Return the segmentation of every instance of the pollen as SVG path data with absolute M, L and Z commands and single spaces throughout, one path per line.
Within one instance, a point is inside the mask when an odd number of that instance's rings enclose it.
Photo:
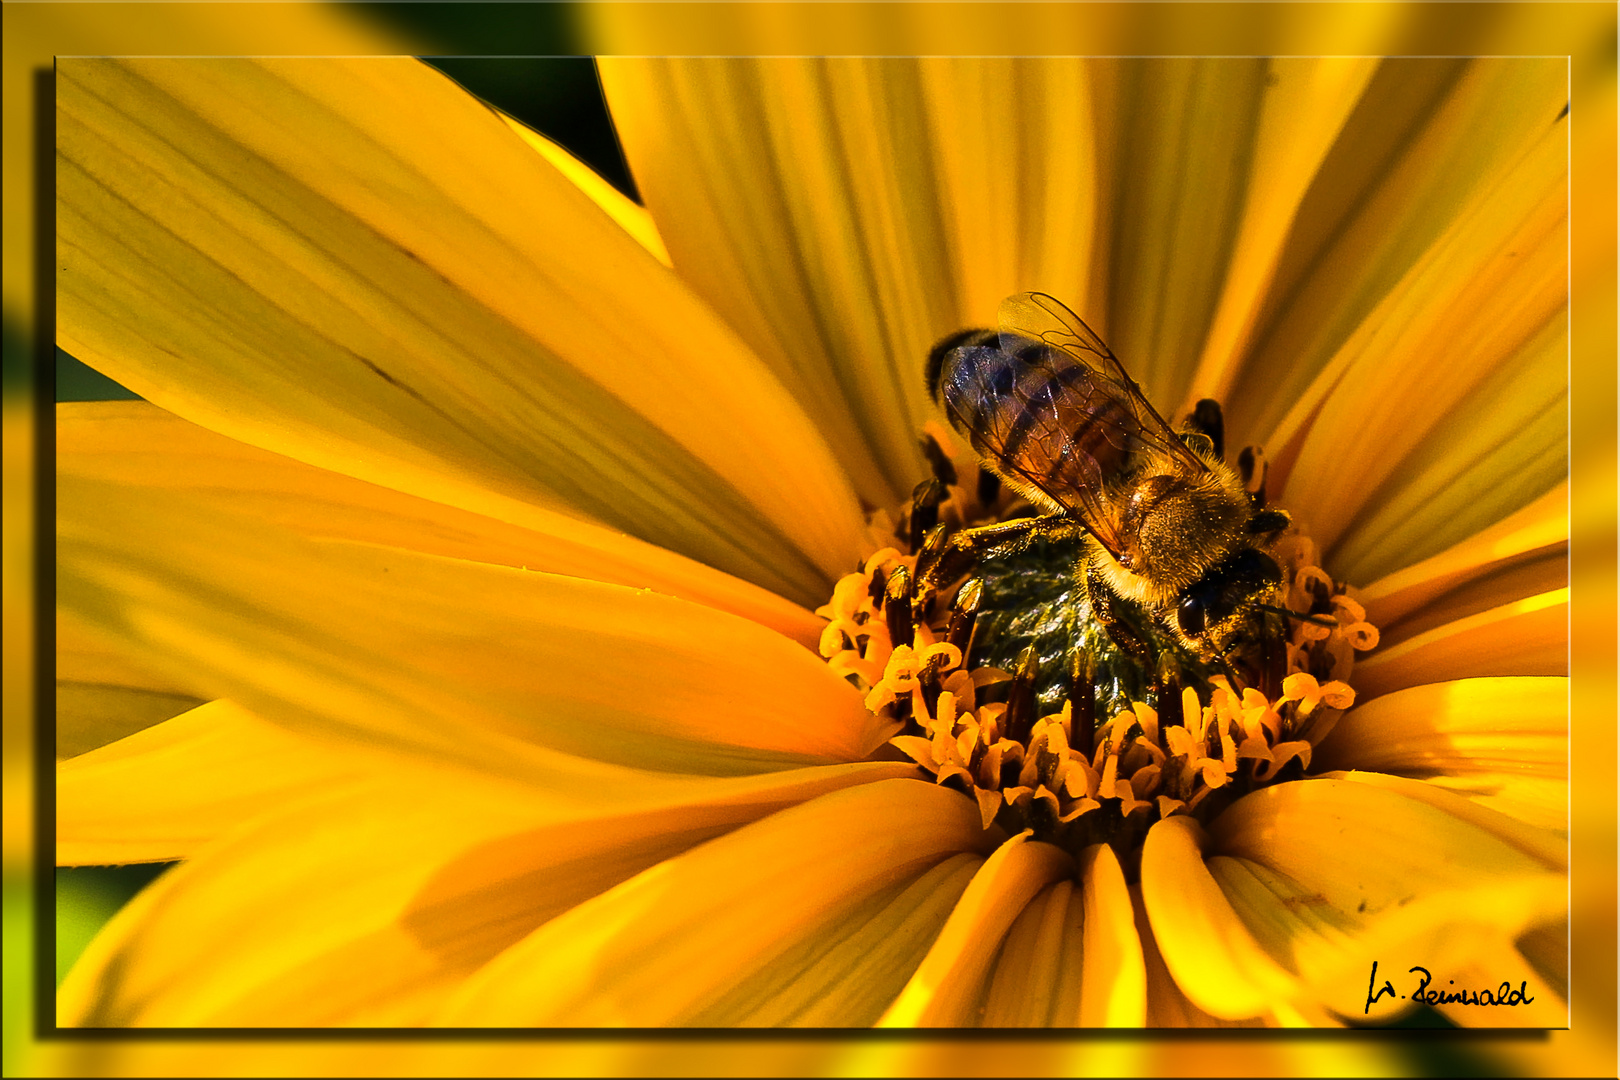
M 1208 821 L 1238 797 L 1263 786 L 1307 775 L 1313 751 L 1356 697 L 1348 682 L 1356 654 L 1375 647 L 1379 636 L 1360 603 L 1319 567 L 1317 547 L 1295 524 L 1270 549 L 1285 574 L 1278 603 L 1307 618 L 1266 622 L 1278 639 L 1269 686 L 1246 685 L 1231 671 L 1211 674 L 1165 647 L 1156 669 L 1138 671 L 1141 695 L 1106 695 L 1098 684 L 1099 661 L 1120 662 L 1078 646 L 1057 666 L 1031 644 L 1003 667 L 991 662 L 979 617 L 987 586 L 971 567 L 944 589 L 918 593 L 918 555 L 944 531 L 994 522 L 1009 508 L 1005 493 L 974 476 L 959 484 L 939 431 L 929 431 L 923 443 L 937 475 L 917 489 L 909 509 L 873 514 L 871 531 L 884 543 L 843 579 L 817 613 L 827 620 L 818 645 L 828 665 L 864 695 L 866 707 L 893 727 L 889 745 L 917 765 L 923 778 L 959 791 L 977 805 L 983 827 L 1009 837 L 1025 831 L 1075 852 L 1100 841 L 1114 846 L 1129 874 L 1139 861 L 1141 843 L 1153 822 L 1180 813 Z

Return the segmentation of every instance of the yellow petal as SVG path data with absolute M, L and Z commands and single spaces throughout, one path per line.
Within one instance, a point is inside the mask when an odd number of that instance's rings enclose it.
M 725 782 L 688 783 L 684 799 L 653 812 L 620 817 L 600 812 L 572 821 L 550 798 L 528 786 L 429 768 L 396 768 L 348 789 L 338 788 L 251 822 L 168 873 L 109 923 L 64 984 L 59 1003 L 61 1022 L 71 1025 L 253 1026 L 418 1025 L 477 968 L 544 921 L 663 860 L 737 826 L 804 800 L 893 770 L 822 769 L 762 778 L 743 790 Z
M 1335 57 L 1319 59 L 1272 58 L 1267 64 L 1267 90 L 1262 102 L 1242 215 L 1221 294 L 1186 405 L 1189 409 L 1199 397 L 1229 400 L 1240 369 L 1236 360 L 1252 333 L 1279 268 L 1279 260 L 1307 192 L 1380 63 L 1371 57 Z
M 339 472 L 478 512 L 492 495 L 570 509 L 811 603 L 858 553 L 862 520 L 843 473 L 800 408 L 718 319 L 651 255 L 493 114 L 446 79 L 414 60 L 79 60 L 58 69 L 59 340 L 66 349 L 159 405 L 219 432 Z
M 1156 944 L 1167 969 L 1181 992 L 1197 1007 L 1215 1017 L 1233 1019 L 1259 1016 L 1275 1002 L 1296 996 L 1299 988 L 1293 976 L 1272 959 L 1240 920 L 1204 860 L 1202 827 L 1182 814 L 1158 822 L 1151 829 L 1143 849 L 1141 875 L 1142 898 Z
M 1375 581 L 1357 594 L 1386 647 L 1445 623 L 1506 603 L 1559 588 L 1568 584 L 1569 486 L 1566 480 L 1521 510 L 1443 552 Z
M 1390 648 L 1379 650 L 1356 666 L 1354 681 L 1360 701 L 1410 686 L 1484 676 L 1539 676 L 1567 674 L 1568 588 L 1562 588 L 1496 607 L 1414 636 Z
M 916 63 L 929 122 L 933 172 L 938 181 L 959 296 L 957 310 L 960 325 L 993 326 L 1003 298 L 1033 288 L 1057 296 L 1079 313 L 1090 309 L 1090 269 L 1095 241 L 1098 170 L 1092 72 L 1086 63 L 1075 58 L 929 57 Z
M 203 703 L 191 695 L 162 693 L 122 686 L 58 680 L 55 685 L 56 725 L 55 757 L 59 760 L 74 757 L 179 715 Z
M 57 865 L 108 864 L 179 859 L 254 817 L 333 788 L 343 788 L 366 771 L 367 762 L 260 720 L 230 702 L 213 701 L 58 765 L 56 783 Z
M 1448 785 L 1379 772 L 1335 771 L 1321 774 L 1322 778 L 1365 784 L 1397 793 L 1406 798 L 1424 803 L 1458 820 L 1485 831 L 1538 861 L 1548 869 L 1562 872 L 1567 871 L 1569 860 L 1569 843 L 1566 829 L 1528 824 L 1496 809 L 1447 789 Z
M 1344 716 L 1317 750 L 1312 763 L 1320 770 L 1357 769 L 1418 778 L 1539 828 L 1561 830 L 1568 826 L 1569 681 L 1558 677 L 1471 678 L 1412 687 L 1374 698 Z
M 1557 990 L 1557 983 L 1539 975 L 1508 938 L 1501 935 L 1481 936 L 1469 943 L 1468 959 L 1454 968 L 1435 971 L 1426 992 L 1439 995 L 1433 1007 L 1461 1028 L 1562 1028 L 1570 1025 L 1570 1014 L 1565 995 Z M 1407 972 L 1406 981 L 1415 988 L 1414 975 Z M 1503 1005 L 1484 1004 L 1496 1000 Z
M 694 1025 L 718 1027 L 868 1027 L 878 1020 L 907 976 L 921 963 L 931 943 L 984 859 L 977 853 L 965 852 L 949 857 L 915 879 L 881 891 L 837 921 L 838 925 L 808 938 L 758 972 L 734 984 L 719 1001 L 693 1018 Z
M 691 1023 L 723 1000 L 737 982 L 788 956 L 809 939 L 839 939 L 859 929 L 842 921 L 876 894 L 911 882 L 950 856 L 987 848 L 973 805 L 957 793 L 913 780 L 894 780 L 867 785 L 827 796 L 764 820 L 659 865 L 547 923 L 479 971 L 434 1019 L 449 1026 L 667 1026 Z M 937 926 L 912 928 L 923 941 L 931 937 Z
M 1338 576 L 1365 581 L 1443 549 L 1546 493 L 1564 475 L 1564 325 L 1567 126 L 1555 120 L 1564 102 L 1560 72 L 1537 137 L 1460 208 L 1454 220 L 1393 287 L 1304 395 L 1271 441 L 1286 449 L 1295 432 L 1305 433 L 1297 457 L 1282 464 L 1283 503 L 1305 520 Z
M 1047 885 L 1075 874 L 1072 857 L 1053 845 L 1030 841 L 1027 833 L 1000 846 L 981 867 L 919 967 L 877 1024 L 881 1027 L 961 1027 L 982 1025 L 993 965 L 1003 941 L 1018 916 Z
M 37 133 L 35 127 L 36 72 L 51 70 L 55 56 L 164 54 L 169 55 L 226 55 L 295 53 L 303 55 L 420 55 L 429 51 L 429 42 L 358 10 L 332 5 L 310 5 L 287 9 L 226 7 L 200 2 L 153 19 L 153 9 L 136 6 L 41 6 L 7 12 L 4 26 L 6 78 L 4 124 L 4 323 L 33 335 L 36 246 L 31 227 L 37 223 L 38 196 L 33 186 L 36 175 L 30 163 Z
M 310 538 L 351 540 L 650 589 L 741 615 L 810 645 L 825 624 L 807 610 L 754 585 L 614 531 L 511 500 L 487 502 L 486 513 L 474 513 L 324 470 L 218 435 L 144 402 L 87 402 L 57 406 L 57 471 L 137 488 L 149 487 L 202 494 L 214 505 L 288 528 Z
M 1218 305 L 1243 216 L 1251 151 L 1260 125 L 1268 71 L 1266 60 L 1180 58 L 1097 61 L 1098 153 L 1105 164 L 1097 219 L 1111 224 L 1095 264 L 1099 278 L 1084 317 L 1104 337 L 1162 412 L 1175 408 L 1193 375 Z
M 1389 789 L 1344 780 L 1320 779 L 1274 786 L 1241 799 L 1212 824 L 1210 868 L 1236 918 L 1274 961 L 1308 985 L 1314 998 L 1344 1017 L 1365 1015 L 1369 961 L 1380 958 L 1402 970 L 1414 963 L 1455 968 L 1466 958 L 1469 941 L 1480 935 L 1516 936 L 1563 913 L 1567 881 L 1535 857 L 1423 799 L 1414 799 Z M 1386 999 L 1378 1003 L 1387 1010 L 1401 1005 Z
M 1081 970 L 1075 973 L 1079 979 L 1078 1024 L 1082 1027 L 1141 1027 L 1147 1020 L 1147 988 L 1143 947 L 1136 925 L 1132 897 L 1112 847 L 1096 844 L 1082 853 L 1078 862 L 1084 900 L 1084 941 Z
M 527 144 L 586 194 L 611 218 L 664 265 L 671 266 L 671 260 L 650 214 L 644 207 L 629 198 L 559 144 L 535 131 L 510 115 L 500 113 L 501 119 Z
M 185 696 L 190 692 L 185 683 L 141 663 L 126 651 L 121 650 L 67 610 L 56 611 L 55 666 L 58 679 L 67 682 L 102 685 L 143 691 L 162 696 Z
M 1400 478 L 1361 516 L 1327 559 L 1346 580 L 1365 580 L 1407 562 L 1413 555 L 1468 536 L 1537 498 L 1568 475 L 1567 332 L 1560 315 L 1553 317 L 1483 385 L 1450 412 L 1468 419 L 1461 424 L 1446 422 L 1402 462 Z
M 1061 880 L 1043 887 L 1038 895 L 1026 904 L 1008 931 L 990 975 L 981 1024 L 985 1027 L 1043 1027 L 1073 1023 L 1081 987 L 1081 943 L 1083 911 L 1072 880 Z M 1066 1005 L 1063 1014 L 1055 1011 Z
M 178 679 L 155 672 L 102 639 L 66 610 L 56 612 L 56 723 L 55 758 L 69 758 L 115 741 L 202 704 L 205 699 Z
M 886 736 L 853 689 L 808 650 L 748 620 L 642 590 L 349 542 L 310 541 L 260 522 L 202 508 L 188 494 L 118 489 L 66 477 L 61 479 L 58 603 L 152 663 L 180 672 L 213 696 L 230 697 L 263 718 L 557 786 L 559 770 L 590 790 L 617 777 L 616 768 L 598 765 L 596 781 L 581 758 L 670 772 L 736 774 L 863 757 Z
M 1386 353 L 1390 328 L 1376 309 L 1417 283 L 1411 275 L 1449 228 L 1493 202 L 1493 189 L 1529 149 L 1546 138 L 1567 98 L 1566 66 L 1560 59 L 1403 60 L 1385 60 L 1329 155 L 1303 205 L 1281 262 L 1278 303 L 1264 316 L 1227 415 L 1228 429 L 1265 442 L 1276 466 L 1283 446 L 1279 427 L 1336 354 L 1359 333 L 1379 333 L 1373 352 Z M 1412 299 L 1434 305 L 1440 296 L 1413 294 Z M 1468 271 L 1459 265 L 1451 282 L 1461 285 Z M 1375 46 L 1362 55 L 1387 52 Z
M 959 326 L 939 192 L 930 166 L 928 122 L 916 62 L 902 59 L 653 59 L 604 57 L 599 70 L 631 170 L 682 275 L 725 318 L 805 405 L 850 470 L 863 497 L 877 506 L 892 502 L 926 473 L 915 439 L 932 412 L 920 375 L 930 345 Z
M 1146 981 L 1146 1026 L 1154 1028 L 1193 1028 L 1259 1026 L 1259 1020 L 1244 1022 L 1222 1021 L 1199 1008 L 1188 999 L 1169 972 L 1154 937 L 1138 884 L 1130 886 L 1137 934 L 1141 943 Z

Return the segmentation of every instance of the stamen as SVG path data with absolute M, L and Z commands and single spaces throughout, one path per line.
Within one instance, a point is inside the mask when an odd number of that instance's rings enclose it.
M 1034 647 L 1026 647 L 1020 654 L 1013 676 L 1005 716 L 1005 736 L 1018 744 L 1027 742 L 1035 719 L 1035 680 L 1038 673 L 1038 655 Z
M 1284 573 L 1275 603 L 1255 604 L 1254 626 L 1228 657 L 1199 658 L 1175 646 L 1141 611 L 1120 602 L 1132 624 L 1116 630 L 1143 637 L 1142 655 L 1119 648 L 1076 580 L 1077 548 L 1052 544 L 1050 566 L 985 561 L 988 569 L 949 591 L 975 560 L 949 545 L 953 530 L 983 523 L 1000 490 L 993 473 L 980 472 L 977 504 L 933 460 L 950 461 L 944 443 L 934 438 L 923 446 L 937 474 L 916 487 L 902 537 L 912 553 L 887 545 L 866 558 L 858 572 L 841 579 L 818 614 L 828 619 L 818 645 L 830 668 L 862 692 L 868 709 L 894 724 L 892 743 L 939 783 L 973 798 L 983 821 L 1079 852 L 1092 843 L 1109 843 L 1131 875 L 1150 825 L 1168 815 L 1187 814 L 1206 822 L 1251 789 L 1305 775 L 1315 748 L 1356 696 L 1346 683 L 1356 654 L 1377 645 L 1378 632 L 1353 594 L 1319 568 L 1317 545 L 1290 523 L 1265 548 Z M 1243 457 L 1249 489 L 1263 501 L 1265 464 L 1251 449 Z M 991 666 L 998 648 L 1011 672 Z M 879 510 L 872 519 L 893 522 L 893 515 Z M 1010 617 L 1028 619 L 1013 634 Z M 938 564 L 960 555 L 961 567 Z
M 1331 628 L 1335 628 L 1338 624 L 1335 620 L 1261 603 L 1254 604 L 1257 609 L 1273 613 L 1304 622 L 1312 623 L 1316 625 Z
M 988 470 L 981 468 L 977 479 L 976 494 L 978 502 L 981 506 L 987 509 L 994 505 L 998 497 L 1001 484 L 1000 478 Z
M 912 506 L 909 518 L 909 541 L 912 551 L 920 551 L 924 536 L 939 523 L 939 504 L 946 496 L 946 486 L 937 478 L 930 478 L 917 485 L 912 494 Z
M 1097 704 L 1095 678 L 1095 660 L 1089 652 L 1077 649 L 1071 652 L 1068 694 L 1069 713 L 1071 718 L 1071 743 L 1082 756 L 1089 758 L 1094 748 Z
M 983 579 L 975 578 L 968 581 L 958 592 L 946 634 L 946 640 L 957 647 L 964 655 L 968 653 L 977 614 L 982 599 Z
M 954 465 L 937 438 L 933 433 L 925 431 L 919 440 L 920 447 L 929 464 L 934 476 L 942 485 L 951 486 L 957 484 L 957 473 Z
M 926 582 L 933 578 L 934 567 L 938 564 L 946 549 L 949 537 L 949 531 L 942 523 L 932 527 L 927 533 L 918 549 L 916 564 L 919 579 Z
M 910 575 L 902 564 L 891 571 L 885 591 L 884 614 L 893 647 L 911 646 L 915 639 L 915 630 L 912 615 L 912 593 Z

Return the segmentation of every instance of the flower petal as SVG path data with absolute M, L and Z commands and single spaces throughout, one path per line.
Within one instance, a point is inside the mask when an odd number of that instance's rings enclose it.
M 825 623 L 807 610 L 754 585 L 614 531 L 510 500 L 485 507 L 503 518 L 470 512 L 324 470 L 223 437 L 143 402 L 89 402 L 58 405 L 57 470 L 133 488 L 151 487 L 204 494 L 212 504 L 319 539 L 351 540 L 650 589 L 744 616 L 813 647 Z
M 915 970 L 984 859 L 978 853 L 962 852 L 947 858 L 911 882 L 885 889 L 837 920 L 837 927 L 807 938 L 762 969 L 730 986 L 723 998 L 693 1019 L 696 1025 L 718 1027 L 868 1027 L 878 1020 L 895 996 L 906 975 Z
M 492 495 L 572 510 L 811 603 L 858 554 L 862 519 L 844 476 L 808 419 L 726 327 L 616 223 L 481 104 L 429 68 L 409 59 L 73 60 L 58 68 L 59 341 L 71 352 L 157 404 L 221 433 L 327 468 L 480 513 Z
M 1412 687 L 1369 700 L 1343 717 L 1313 755 L 1313 766 L 1319 770 L 1366 770 L 1420 779 L 1539 828 L 1561 830 L 1568 828 L 1569 680 L 1555 677 L 1467 679 Z
M 1499 606 L 1416 635 L 1388 649 L 1379 648 L 1370 657 L 1357 663 L 1355 677 L 1358 698 L 1363 701 L 1410 686 L 1482 676 L 1539 676 L 1568 674 L 1568 588 L 1562 588 Z
M 56 791 L 57 865 L 108 864 L 179 859 L 191 855 L 199 846 L 272 809 L 347 783 L 364 772 L 364 761 L 296 735 L 279 726 L 262 721 L 230 702 L 213 701 L 58 765 Z
M 1242 223 L 1269 72 L 1265 59 L 1177 58 L 1096 61 L 1099 156 L 1108 166 L 1098 199 L 1098 220 L 1106 223 L 1094 265 L 1100 268 L 1086 315 L 1161 410 L 1174 409 L 1192 381 L 1214 318 Z
M 874 783 L 830 795 L 758 822 L 661 864 L 552 920 L 483 968 L 434 1019 L 449 1026 L 670 1026 L 696 1022 L 724 999 L 738 980 L 785 959 L 796 966 L 804 958 L 796 949 L 816 938 L 839 940 L 860 929 L 845 920 L 885 890 L 892 896 L 954 854 L 987 849 L 975 808 L 957 793 L 911 779 Z M 936 925 L 911 928 L 919 941 L 931 938 Z
M 195 4 L 155 20 L 144 8 L 35 8 L 14 12 L 5 19 L 8 64 L 12 73 L 5 116 L 4 191 L 4 320 L 33 340 L 35 333 L 36 244 L 34 227 L 41 221 L 32 160 L 38 137 L 32 79 L 35 72 L 51 70 L 55 56 L 163 54 L 168 55 L 421 55 L 430 43 L 398 26 L 390 26 L 362 11 L 331 5 L 310 5 L 295 9 L 224 9 Z
M 1017 915 L 996 959 L 983 1010 L 982 1027 L 1141 1027 L 1145 1020 L 1146 991 L 1142 949 L 1134 921 L 1133 903 L 1116 856 L 1107 845 L 1092 845 L 1079 857 L 1079 883 L 1066 879 L 1049 884 Z
M 172 694 L 114 685 L 59 680 L 55 685 L 56 727 L 55 757 L 59 760 L 72 758 L 191 710 L 204 702 L 186 694 Z
M 1335 771 L 1321 774 L 1321 778 L 1365 784 L 1397 793 L 1407 798 L 1428 804 L 1452 817 L 1485 831 L 1538 861 L 1548 869 L 1566 873 L 1569 863 L 1569 847 L 1567 830 L 1556 827 L 1543 827 L 1526 823 L 1496 809 L 1449 790 L 1442 784 L 1378 772 L 1350 771 Z
M 1262 1027 L 1263 1020 L 1257 1018 L 1240 1021 L 1224 1021 L 1205 1012 L 1188 999 L 1169 972 L 1155 938 L 1141 895 L 1141 888 L 1139 884 L 1131 886 L 1137 934 L 1142 946 L 1146 983 L 1146 1026 L 1157 1028 Z
M 1063 879 L 1045 886 L 1025 905 L 1008 930 L 989 976 L 981 1023 L 983 1027 L 1043 1027 L 1072 1023 L 1079 1010 L 1081 988 L 1083 909 L 1073 880 Z
M 603 57 L 598 67 L 631 170 L 683 276 L 738 332 L 806 406 L 850 470 L 864 499 L 879 506 L 891 503 L 926 473 L 915 437 L 933 413 L 920 377 L 928 348 L 956 326 L 955 295 L 936 181 L 930 169 L 927 120 L 915 61 L 838 58 L 664 59 Z
M 181 681 L 156 673 L 108 644 L 68 612 L 56 612 L 55 756 L 58 760 L 70 758 L 115 741 L 201 705 L 206 699 L 186 688 Z
M 1146 976 L 1142 942 L 1135 923 L 1134 902 L 1112 847 L 1096 844 L 1080 854 L 1079 870 L 1084 898 L 1084 949 L 1078 1020 L 1081 1027 L 1140 1027 L 1146 1022 Z
M 1238 801 L 1211 825 L 1209 868 L 1237 920 L 1276 964 L 1309 986 L 1304 1000 L 1317 1000 L 1344 1017 L 1367 1014 L 1365 975 L 1372 960 L 1382 957 L 1393 967 L 1419 963 L 1438 971 L 1463 967 L 1473 940 L 1512 939 L 1532 927 L 1563 916 L 1567 881 L 1529 854 L 1424 799 L 1409 798 L 1393 790 L 1344 780 L 1316 779 L 1265 788 Z M 1169 962 L 1183 988 L 1206 1009 L 1219 1002 L 1222 990 L 1213 982 L 1183 981 L 1172 946 L 1161 937 Z M 1228 995 L 1237 992 L 1232 982 L 1258 987 L 1261 981 L 1240 968 L 1228 973 Z M 1532 975 L 1527 964 L 1522 973 L 1502 971 L 1515 980 Z M 1405 1004 L 1385 999 L 1381 1004 L 1386 1013 Z M 1156 933 L 1162 921 L 1150 902 Z M 1194 943 L 1177 937 L 1177 948 L 1186 949 Z M 1179 957 L 1184 968 L 1194 958 L 1190 952 Z
M 1500 605 L 1568 585 L 1569 487 L 1567 480 L 1531 504 L 1489 528 L 1428 559 L 1381 578 L 1355 595 L 1366 607 L 1367 619 L 1379 628 L 1381 642 L 1389 647 L 1411 636 Z
M 915 62 L 926 107 L 933 176 L 937 178 L 958 291 L 957 318 L 962 325 L 994 325 L 1000 303 L 1006 296 L 1035 287 L 1056 296 L 1079 312 L 1090 308 L 1091 266 L 1097 242 L 1098 154 L 1094 99 L 1096 74 L 1085 62 L 1069 57 L 929 57 Z
M 1047 885 L 1074 875 L 1073 859 L 1054 845 L 1030 841 L 1027 832 L 999 846 L 979 870 L 916 971 L 878 1022 L 879 1027 L 960 1027 L 981 1025 L 995 960 L 1014 921 Z
M 1423 260 L 1448 228 L 1491 203 L 1495 187 L 1528 149 L 1545 140 L 1567 96 L 1566 65 L 1557 59 L 1402 58 L 1384 60 L 1308 193 L 1282 257 L 1275 302 L 1263 318 L 1233 399 L 1226 404 L 1228 429 L 1266 440 L 1276 469 L 1283 447 L 1276 430 L 1305 396 L 1307 416 L 1321 399 L 1309 386 L 1357 332 L 1373 333 L 1385 320 L 1374 312 Z M 1385 330 L 1372 350 L 1381 355 L 1388 335 Z M 1390 356 L 1397 367 L 1412 361 Z M 1375 46 L 1366 55 L 1389 51 Z
M 267 720 L 451 761 L 556 787 L 570 774 L 582 796 L 600 784 L 623 782 L 619 769 L 580 759 L 673 772 L 735 774 L 863 757 L 887 735 L 853 690 L 811 652 L 746 619 L 647 591 L 349 542 L 306 540 L 273 526 L 204 508 L 185 493 L 128 490 L 61 477 L 58 603 L 155 665 L 164 664 L 213 696 L 231 698 Z
M 507 125 L 527 144 L 586 194 L 629 234 L 663 264 L 670 267 L 671 260 L 649 212 L 643 206 L 629 198 L 563 147 L 509 115 L 496 110 Z
M 1542 88 L 1546 112 L 1541 133 L 1460 209 L 1456 218 L 1369 316 L 1301 399 L 1272 441 L 1283 450 L 1280 468 L 1285 504 L 1305 520 L 1340 577 L 1365 581 L 1443 549 L 1546 493 L 1565 474 L 1565 350 L 1567 125 L 1556 119 L 1565 99 L 1561 65 L 1556 82 Z M 1304 432 L 1297 458 L 1287 449 L 1296 432 Z
M 476 969 L 534 927 L 670 856 L 745 822 L 846 785 L 894 773 L 891 766 L 857 766 L 781 773 L 747 782 L 690 781 L 684 799 L 652 812 L 616 817 L 597 806 L 588 819 L 573 819 L 532 787 L 431 768 L 401 768 L 267 816 L 228 836 L 164 876 L 111 922 L 63 985 L 59 1006 L 62 1024 L 91 1026 L 418 1025 Z
M 1218 305 L 1208 331 L 1192 388 L 1192 396 L 1229 400 L 1239 369 L 1236 359 L 1250 338 L 1278 271 L 1280 258 L 1309 188 L 1380 64 L 1372 57 L 1333 57 L 1320 59 L 1274 58 L 1267 61 L 1266 92 L 1261 103 L 1243 210 Z
M 1226 1020 L 1263 1015 L 1275 1002 L 1297 997 L 1298 987 L 1292 975 L 1271 958 L 1239 919 L 1203 857 L 1204 831 L 1190 818 L 1177 814 L 1153 825 L 1143 848 L 1141 876 L 1143 902 L 1160 955 L 1180 991 L 1200 1009 Z

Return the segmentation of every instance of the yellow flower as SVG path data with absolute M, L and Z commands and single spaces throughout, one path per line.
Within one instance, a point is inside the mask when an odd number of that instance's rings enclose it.
M 1153 1025 L 1383 1021 L 1409 1006 L 1421 966 L 1446 990 L 1519 986 L 1527 1004 L 1434 1003 L 1458 1024 L 1564 1023 L 1564 82 L 1561 64 L 1537 61 L 612 61 L 603 79 L 646 210 L 415 61 L 81 60 L 58 65 L 58 341 L 148 400 L 59 409 L 59 675 L 83 709 L 58 777 L 58 858 L 67 864 L 185 859 L 112 920 L 61 989 L 63 1025 Z M 817 654 L 835 581 L 874 554 L 870 523 L 929 473 L 916 436 L 934 416 L 919 374 L 928 347 L 948 331 L 991 322 L 1000 297 L 1031 287 L 1058 294 L 1096 323 L 1156 402 L 1224 401 L 1231 445 L 1265 444 L 1274 489 L 1383 638 L 1349 676 L 1357 706 L 1299 759 L 1311 775 L 1252 791 L 1206 822 L 1136 796 L 1116 761 L 1073 796 L 1160 815 L 1124 860 L 1106 843 L 1076 851 L 986 826 L 984 806 L 885 750 L 889 700 L 864 694 Z M 1286 703 L 1193 701 L 1250 730 L 1231 758 L 1281 751 L 1279 718 L 1342 702 L 1331 685 L 1291 682 Z M 1212 788 L 1229 773 L 1212 749 L 1198 767 Z

